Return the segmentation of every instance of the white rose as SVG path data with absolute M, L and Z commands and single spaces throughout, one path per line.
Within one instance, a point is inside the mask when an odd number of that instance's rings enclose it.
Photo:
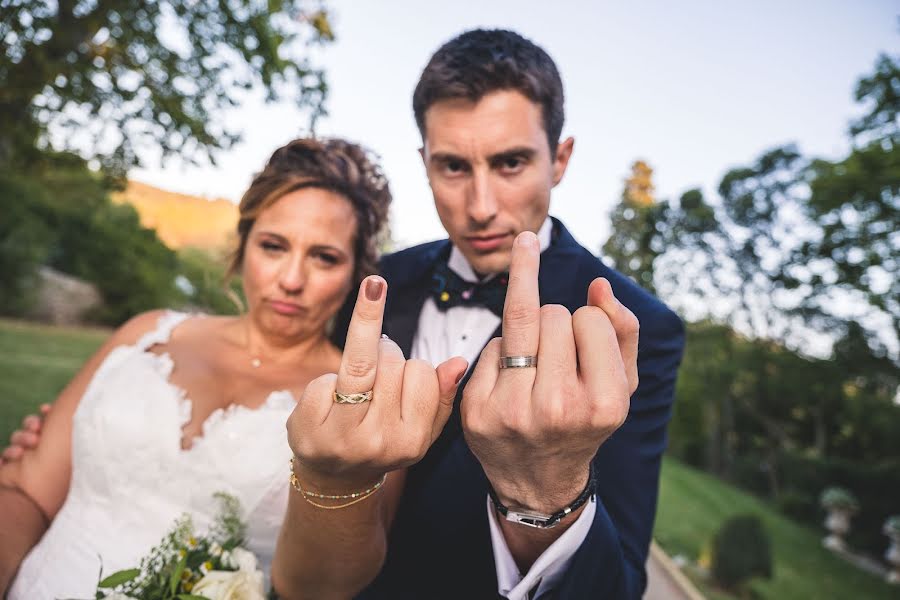
M 257 560 L 254 554 L 240 547 L 235 547 L 231 552 L 228 558 L 229 565 L 236 568 L 240 571 L 255 571 L 257 567 Z
M 241 571 L 210 571 L 192 588 L 191 593 L 195 595 L 203 596 L 212 600 L 265 600 L 263 577 L 262 571 L 251 571 L 239 570 Z
M 136 600 L 136 599 L 121 592 L 111 592 L 103 597 L 103 600 Z

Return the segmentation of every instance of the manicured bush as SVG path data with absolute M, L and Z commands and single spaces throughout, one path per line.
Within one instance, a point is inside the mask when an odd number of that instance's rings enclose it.
M 773 566 L 770 539 L 760 519 L 755 515 L 738 515 L 727 520 L 713 539 L 711 568 L 714 580 L 725 589 L 733 590 L 741 587 L 745 582 L 754 577 L 772 578 Z

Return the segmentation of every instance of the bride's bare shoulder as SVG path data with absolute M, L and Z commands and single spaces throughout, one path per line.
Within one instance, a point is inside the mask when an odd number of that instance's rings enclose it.
M 141 313 L 131 318 L 117 329 L 109 340 L 117 345 L 122 344 L 134 344 L 143 336 L 153 330 L 158 326 L 161 319 L 169 312 L 161 308 Z

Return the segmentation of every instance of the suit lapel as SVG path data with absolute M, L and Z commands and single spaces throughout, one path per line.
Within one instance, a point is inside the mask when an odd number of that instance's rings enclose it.
M 410 356 L 412 344 L 416 331 L 420 312 L 428 294 L 428 289 L 423 286 L 409 290 L 405 293 L 389 294 L 386 310 L 384 331 L 393 341 L 399 345 L 406 357 Z
M 400 346 L 406 357 L 410 356 L 412 345 L 417 329 L 419 316 L 423 305 L 429 294 L 430 278 L 433 266 L 437 261 L 446 259 L 450 251 L 450 244 L 447 240 L 443 242 L 430 244 L 419 253 L 407 256 L 402 260 L 394 261 L 384 273 L 389 286 L 385 309 L 384 328 L 385 333 Z
M 578 259 L 582 249 L 561 222 L 553 218 L 553 238 L 549 247 L 541 255 L 538 279 L 541 305 L 550 304 L 560 304 L 567 307 L 571 312 L 584 305 L 587 297 L 587 289 L 581 290 L 576 289 Z

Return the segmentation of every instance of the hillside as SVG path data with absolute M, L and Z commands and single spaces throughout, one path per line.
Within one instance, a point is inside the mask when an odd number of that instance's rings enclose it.
M 142 225 L 156 230 L 159 237 L 170 248 L 198 247 L 206 250 L 217 251 L 229 248 L 233 239 L 238 216 L 237 206 L 228 200 L 220 199 L 210 199 L 167 191 L 136 181 L 129 181 L 126 190 L 113 195 L 113 202 L 132 204 L 139 213 Z

